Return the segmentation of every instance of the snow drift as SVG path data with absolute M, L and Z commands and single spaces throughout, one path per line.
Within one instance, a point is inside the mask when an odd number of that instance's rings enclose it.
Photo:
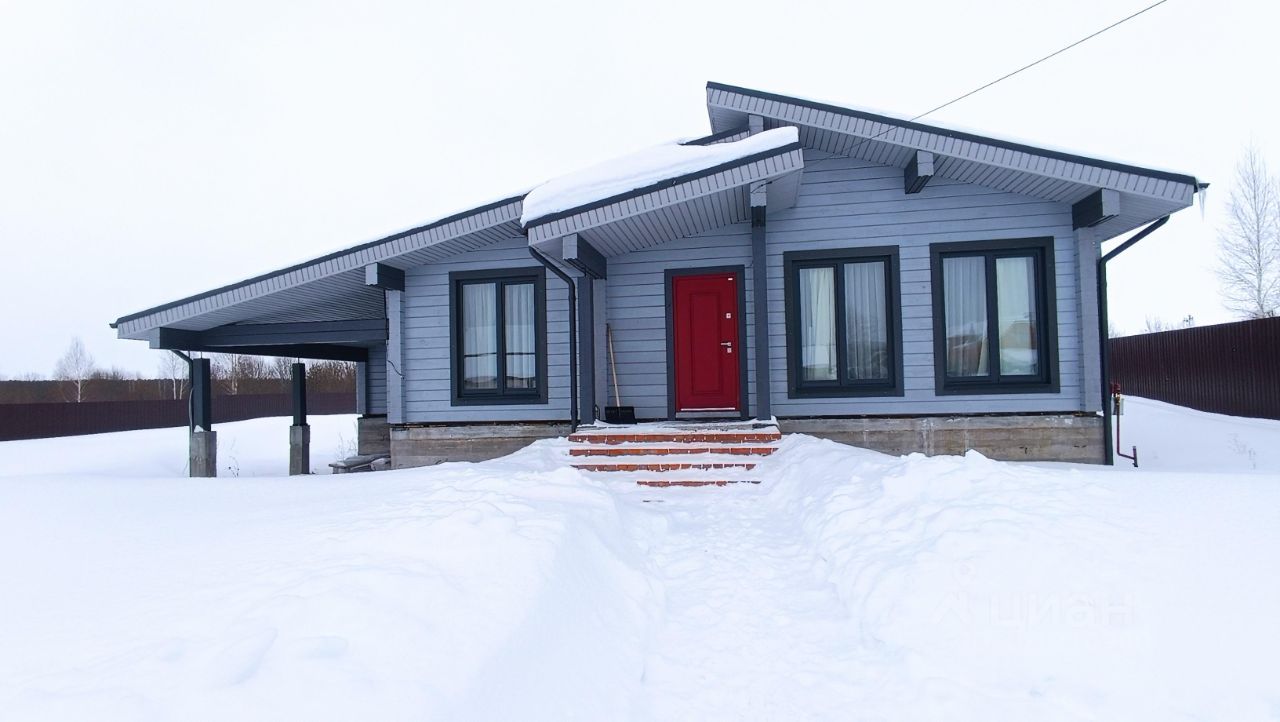
M 647 720 L 864 719 L 868 720 L 1275 719 L 1280 712 L 1276 649 L 1280 649 L 1280 460 L 1267 455 L 1280 435 L 1280 422 L 1230 420 L 1131 398 L 1125 422 L 1154 464 L 1221 457 L 1243 473 L 1000 463 L 980 457 L 892 457 L 805 437 L 790 437 L 758 469 L 765 484 L 717 489 L 646 489 L 592 480 L 563 467 L 566 442 L 548 440 L 499 461 L 340 477 L 188 479 L 91 475 L 88 457 L 75 472 L 76 449 L 107 444 L 146 470 L 161 450 L 152 431 L 0 446 L 0 720 L 274 719 Z M 223 438 L 240 445 L 242 469 L 266 468 L 240 434 L 249 423 L 223 425 Z M 45 475 L 33 475 L 32 449 L 59 457 Z M 1257 451 L 1222 456 L 1233 445 Z

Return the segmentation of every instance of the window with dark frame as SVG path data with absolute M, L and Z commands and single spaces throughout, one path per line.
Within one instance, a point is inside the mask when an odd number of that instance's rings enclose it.
M 888 396 L 903 394 L 898 252 L 896 247 L 869 248 L 792 252 L 784 254 L 789 394 L 793 397 Z
M 938 394 L 1057 392 L 1056 311 L 1052 237 L 1001 241 L 939 244 L 931 245 L 936 375 L 936 389 Z
M 544 276 L 541 269 L 500 269 L 492 271 L 450 273 L 451 365 L 454 404 L 499 403 L 540 403 L 546 401 L 545 295 Z

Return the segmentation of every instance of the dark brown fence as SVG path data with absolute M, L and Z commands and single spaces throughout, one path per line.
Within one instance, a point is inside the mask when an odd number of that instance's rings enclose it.
M 1123 393 L 1150 398 L 1205 411 L 1239 416 L 1280 419 L 1280 318 L 1270 318 L 1110 339 L 1110 379 L 1120 384 Z
M 188 424 L 187 400 L 104 401 L 100 402 L 9 404 L 0 405 L 0 441 L 79 435 L 143 429 L 184 426 Z M 264 417 L 292 415 L 290 394 L 215 395 L 212 409 L 215 424 Z M 312 393 L 307 396 L 308 414 L 315 415 L 355 413 L 355 394 L 351 393 Z

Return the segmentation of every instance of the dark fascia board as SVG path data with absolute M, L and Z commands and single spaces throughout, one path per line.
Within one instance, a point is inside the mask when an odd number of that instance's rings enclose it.
M 299 344 L 232 346 L 189 344 L 185 342 L 175 350 L 264 356 L 359 362 L 368 362 L 368 347 L 331 344 Z
M 1198 189 L 1200 185 L 1194 176 L 1166 171 L 1146 168 L 1038 147 L 877 114 L 794 97 L 715 82 L 707 82 L 707 89 L 714 89 L 837 114 L 943 136 L 949 138 L 993 146 L 1040 156 L 1190 185 Z
M 705 169 L 679 176 L 658 181 L 649 185 L 576 207 L 553 213 L 533 219 L 524 225 L 525 230 L 565 218 L 577 215 L 685 183 L 752 163 L 767 158 L 785 154 L 803 148 L 802 143 L 796 142 L 733 160 Z
M 749 132 L 749 126 L 742 126 L 737 128 L 734 128 L 683 142 L 679 145 L 692 146 L 703 146 L 713 144 L 720 140 L 744 133 Z
M 200 331 L 194 331 L 161 327 L 153 332 L 154 346 L 158 348 L 185 349 L 201 346 L 207 347 L 228 346 L 274 346 L 304 344 L 356 344 L 383 343 L 388 339 L 387 319 L 363 319 L 358 320 L 256 324 L 231 324 Z
M 306 268 L 388 243 L 494 209 L 522 200 L 525 194 L 492 202 L 479 207 L 457 213 L 441 219 L 379 239 L 338 251 L 281 269 L 270 272 L 124 316 L 109 324 L 113 329 L 122 323 L 197 301 Z

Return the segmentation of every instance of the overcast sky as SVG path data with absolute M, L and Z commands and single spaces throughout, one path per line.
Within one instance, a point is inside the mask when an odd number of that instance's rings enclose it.
M 107 324 L 118 316 L 364 241 L 533 185 L 549 177 L 663 141 L 706 133 L 704 82 L 713 80 L 911 116 L 922 112 L 1148 5 L 1148 0 L 840 2 L 510 3 L 209 1 L 77 2 L 0 0 L 0 332 L 0 375 L 48 374 L 74 335 L 81 336 L 100 364 L 151 373 L 160 355 L 139 342 L 116 340 Z M 1276 91 L 1275 3 L 1172 0 L 1137 19 L 926 120 L 1194 175 L 1213 183 L 1205 210 L 1189 209 L 1111 265 L 1113 318 L 1122 331 L 1140 331 L 1148 315 L 1176 321 L 1191 313 L 1199 324 L 1227 321 L 1211 266 L 1235 161 L 1252 138 L 1280 170 L 1280 105 Z

